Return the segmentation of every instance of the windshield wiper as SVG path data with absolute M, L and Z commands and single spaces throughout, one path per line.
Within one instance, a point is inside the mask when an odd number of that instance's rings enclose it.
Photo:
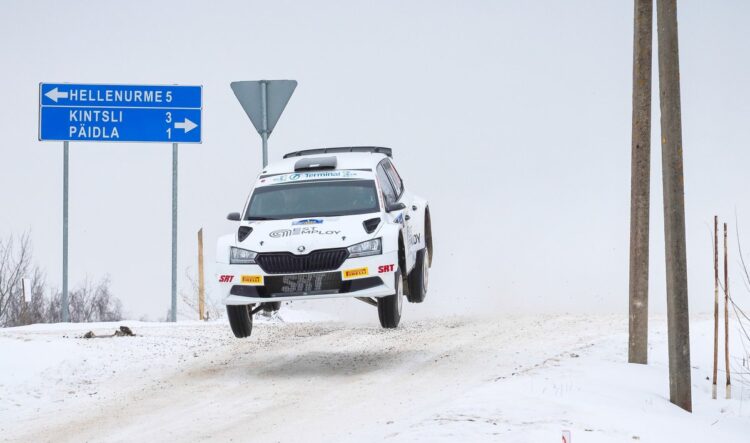
M 250 221 L 254 220 L 277 220 L 276 218 L 257 216 L 251 216 L 245 219 Z

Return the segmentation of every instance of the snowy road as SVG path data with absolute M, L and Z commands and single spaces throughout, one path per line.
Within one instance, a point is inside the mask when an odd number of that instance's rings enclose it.
M 224 322 L 173 325 L 126 322 L 139 336 L 88 340 L 77 338 L 92 327 L 84 325 L 42 325 L 0 331 L 0 441 L 459 441 L 560 442 L 561 429 L 571 429 L 576 442 L 673 441 L 671 437 L 722 436 L 725 442 L 744 441 L 737 436 L 750 429 L 750 404 L 743 409 L 741 400 L 710 402 L 710 386 L 704 379 L 710 371 L 699 351 L 693 353 L 695 414 L 689 415 L 668 404 L 664 328 L 654 327 L 651 352 L 654 362 L 648 367 L 625 365 L 625 319 L 616 317 L 551 316 L 547 317 L 483 320 L 456 317 L 406 323 L 397 330 L 381 330 L 378 326 L 327 322 L 271 322 L 256 324 L 252 339 L 234 340 Z M 711 326 L 706 320 L 694 323 L 693 339 L 701 350 Z M 115 324 L 98 324 L 93 330 L 98 333 L 111 332 Z M 25 360 L 4 358 L 9 355 L 24 356 Z

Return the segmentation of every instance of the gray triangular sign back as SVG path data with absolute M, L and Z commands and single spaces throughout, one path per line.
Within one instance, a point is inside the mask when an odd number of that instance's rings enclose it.
M 239 81 L 231 83 L 231 87 L 235 95 L 256 129 L 258 133 L 262 134 L 263 128 L 263 114 L 261 94 L 261 83 L 265 81 L 267 92 L 267 121 L 268 137 L 271 134 L 295 89 L 297 85 L 297 81 L 293 80 L 266 80 L 264 81 Z

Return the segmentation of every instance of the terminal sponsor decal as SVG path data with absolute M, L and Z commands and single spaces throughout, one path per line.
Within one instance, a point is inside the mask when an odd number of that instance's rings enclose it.
M 269 234 L 270 237 L 275 238 L 280 238 L 301 235 L 337 235 L 342 232 L 339 230 L 329 230 L 325 231 L 321 230 L 316 227 L 296 227 L 298 228 L 286 229 L 281 229 L 273 231 Z
M 378 267 L 378 273 L 380 273 L 393 272 L 394 268 L 394 264 L 389 264 L 391 265 L 382 265 Z
M 342 278 L 346 280 L 346 279 L 350 279 L 368 276 L 369 272 L 367 267 L 360 268 L 356 268 L 342 271 Z
M 219 278 L 219 282 L 222 283 L 229 283 L 233 281 L 234 276 L 232 275 L 220 275 Z
M 322 224 L 324 220 L 320 219 L 302 219 L 304 220 L 299 220 L 292 223 L 294 225 L 309 225 Z
M 358 171 L 342 170 L 335 171 L 323 171 L 283 174 L 269 179 L 273 183 L 280 183 L 293 182 L 316 179 L 341 178 L 356 178 L 362 176 Z
M 259 275 L 242 275 L 241 278 L 241 283 L 251 285 L 263 285 L 263 276 Z

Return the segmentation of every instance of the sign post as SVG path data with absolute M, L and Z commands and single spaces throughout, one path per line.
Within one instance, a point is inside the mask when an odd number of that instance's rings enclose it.
M 69 185 L 69 141 L 100 142 L 151 142 L 172 143 L 172 230 L 171 321 L 176 321 L 177 209 L 177 197 L 178 143 L 202 143 L 202 86 L 78 84 L 58 83 L 39 83 L 39 141 L 63 141 L 63 269 L 62 322 L 69 322 L 68 277 L 68 217 Z
M 61 312 L 62 322 L 69 322 L 68 278 L 68 218 L 69 188 L 69 143 L 67 140 L 63 142 L 64 147 L 63 160 L 63 272 L 62 295 L 62 301 Z
M 259 81 L 242 81 L 232 82 L 230 85 L 235 95 L 261 137 L 262 141 L 263 168 L 268 164 L 268 152 L 267 141 L 296 87 L 298 83 L 294 80 L 261 80 Z

